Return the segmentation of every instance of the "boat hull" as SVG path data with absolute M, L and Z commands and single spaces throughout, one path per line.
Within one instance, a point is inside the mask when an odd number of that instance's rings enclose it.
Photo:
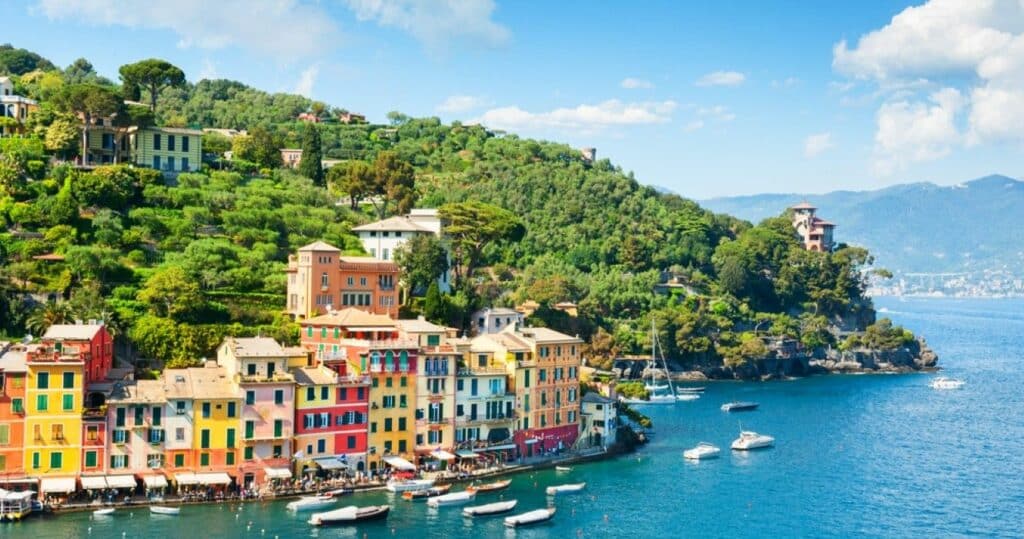
M 167 515 L 176 515 L 180 514 L 180 508 L 175 507 L 171 507 L 151 506 L 149 511 L 154 514 Z
M 378 520 L 386 518 L 390 510 L 389 505 L 378 506 L 358 507 L 352 506 L 328 512 L 315 514 L 309 519 L 309 524 L 320 526 L 343 525 L 367 521 Z
M 699 446 L 694 448 L 684 451 L 684 458 L 691 460 L 702 460 L 718 458 L 721 452 L 720 448 L 713 446 Z
M 551 520 L 556 512 L 554 508 L 536 510 L 505 518 L 504 525 L 511 528 L 519 527 L 542 523 Z
M 467 507 L 463 509 L 463 515 L 469 517 L 474 517 L 489 516 L 507 513 L 513 510 L 517 504 L 517 500 L 509 500 L 511 501 L 499 502 L 478 506 Z
M 424 490 L 433 486 L 434 481 L 430 480 L 411 480 L 413 481 L 393 482 L 389 482 L 386 486 L 387 490 L 394 493 L 402 493 L 408 491 Z
M 570 484 L 553 486 L 547 487 L 546 494 L 550 496 L 555 496 L 561 494 L 568 494 L 582 491 L 585 487 L 586 483 L 581 483 L 577 484 Z

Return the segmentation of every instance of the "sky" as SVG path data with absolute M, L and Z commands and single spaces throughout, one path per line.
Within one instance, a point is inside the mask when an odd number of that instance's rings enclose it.
M 388 111 L 482 124 L 526 136 L 592 147 L 644 183 L 666 188 L 693 199 L 766 192 L 822 192 L 840 189 L 871 189 L 919 180 L 952 185 L 991 173 L 1024 176 L 1024 3 L 1013 0 L 960 0 L 840 2 L 645 1 L 641 2 L 448 0 L 177 0 L 168 3 L 133 0 L 32 0 L 5 6 L 1 41 L 36 51 L 62 67 L 85 56 L 100 73 L 116 81 L 118 66 L 153 56 L 181 66 L 189 79 L 230 78 L 269 91 L 294 92 L 383 121 Z

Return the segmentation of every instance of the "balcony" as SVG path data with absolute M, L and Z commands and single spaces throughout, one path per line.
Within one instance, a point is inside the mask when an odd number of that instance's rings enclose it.
M 241 375 L 239 380 L 243 383 L 289 383 L 295 381 L 292 375 L 286 372 L 275 372 L 272 376 L 268 377 L 264 374 L 246 375 Z
M 82 415 L 83 419 L 99 419 L 106 420 L 107 408 L 105 405 L 97 408 L 87 408 L 83 410 Z
M 485 367 L 459 368 L 458 373 L 459 376 L 468 376 L 499 375 L 506 375 L 508 370 L 503 366 L 492 365 Z
M 482 416 L 478 416 L 475 418 L 471 418 L 466 416 L 458 418 L 456 418 L 456 426 L 469 426 L 488 425 L 504 423 L 511 421 L 514 418 L 504 415 L 499 415 L 499 416 L 488 418 Z

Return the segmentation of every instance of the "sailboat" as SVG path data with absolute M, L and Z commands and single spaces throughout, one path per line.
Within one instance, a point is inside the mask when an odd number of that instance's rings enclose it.
M 655 372 L 658 368 L 657 363 L 659 358 L 658 339 L 654 319 L 651 323 L 652 347 L 652 353 L 647 370 L 650 374 L 650 381 L 645 380 L 645 388 L 648 393 L 648 399 L 620 397 L 620 401 L 629 404 L 639 405 L 652 404 L 671 404 L 680 400 L 672 383 L 664 356 L 660 355 L 661 368 L 665 375 L 665 383 L 655 382 Z

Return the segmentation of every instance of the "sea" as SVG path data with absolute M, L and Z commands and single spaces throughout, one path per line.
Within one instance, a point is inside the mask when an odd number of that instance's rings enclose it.
M 512 486 L 501 494 L 481 495 L 476 503 L 516 498 L 522 512 L 549 504 L 543 488 L 557 483 L 587 482 L 584 492 L 556 498 L 557 512 L 552 522 L 518 530 L 505 529 L 500 518 L 464 519 L 456 507 L 433 509 L 380 493 L 351 495 L 345 502 L 363 505 L 389 503 L 395 507 L 386 521 L 325 529 L 308 526 L 308 514 L 293 515 L 285 510 L 285 501 L 186 507 L 178 517 L 152 516 L 145 509 L 119 509 L 112 518 L 95 518 L 86 513 L 34 518 L 18 524 L 0 525 L 0 537 L 65 538 L 185 538 L 230 537 L 268 539 L 301 538 L 505 538 L 788 537 L 1024 537 L 1024 300 L 928 299 L 877 298 L 880 313 L 924 336 L 939 355 L 944 374 L 967 381 L 960 391 L 937 391 L 927 385 L 934 374 L 820 376 L 785 381 L 710 383 L 700 400 L 643 408 L 655 423 L 653 441 L 634 454 L 612 460 L 576 466 L 569 473 L 545 471 L 514 476 Z M 726 449 L 742 428 L 775 436 L 776 447 L 747 454 Z M 682 452 L 704 440 L 725 449 L 720 459 L 694 463 L 683 461 Z M 761 406 L 754 412 L 724 413 L 719 405 L 732 400 L 755 400 Z

